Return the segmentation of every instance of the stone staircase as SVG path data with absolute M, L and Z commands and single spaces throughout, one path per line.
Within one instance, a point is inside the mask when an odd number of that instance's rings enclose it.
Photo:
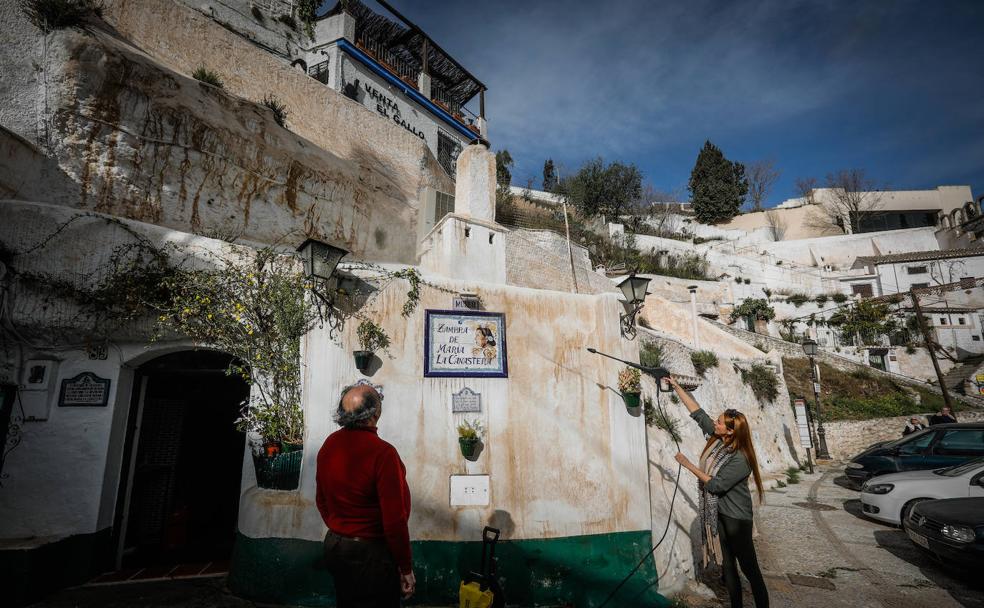
M 965 389 L 965 380 L 971 376 L 984 361 L 984 356 L 979 356 L 959 362 L 956 366 L 947 372 L 944 376 L 944 383 L 950 392 L 954 394 L 964 395 L 979 400 L 984 403 L 982 396 L 975 394 L 968 394 Z

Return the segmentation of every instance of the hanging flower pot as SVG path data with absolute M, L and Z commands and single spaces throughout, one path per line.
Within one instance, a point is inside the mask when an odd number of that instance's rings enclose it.
M 254 454 L 254 465 L 258 487 L 266 489 L 281 490 L 296 490 L 299 485 L 299 479 L 303 450 L 300 444 L 295 444 L 276 442 L 266 442 L 261 454 Z M 271 449 L 274 445 L 277 449 Z
M 359 371 L 364 373 L 368 368 L 373 355 L 372 351 L 359 350 L 353 352 L 356 366 Z
M 627 408 L 636 408 L 640 406 L 641 383 L 641 374 L 639 369 L 626 367 L 619 372 L 618 385 L 620 393 Z
M 471 462 L 477 458 L 477 450 L 484 430 L 480 420 L 469 421 L 465 419 L 457 428 L 459 436 L 458 439 L 459 447 L 463 456 Z
M 357 336 L 361 350 L 354 352 L 355 359 L 357 368 L 364 374 L 367 370 L 370 362 L 374 353 L 378 351 L 387 349 L 391 343 L 388 335 L 382 327 L 370 319 L 365 319 L 359 325 L 356 331 Z
M 463 456 L 468 460 L 474 460 L 476 456 L 476 452 L 480 441 L 477 437 L 459 437 L 458 440 L 460 449 Z

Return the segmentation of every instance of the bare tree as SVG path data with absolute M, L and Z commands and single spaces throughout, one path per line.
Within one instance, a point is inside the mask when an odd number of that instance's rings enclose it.
M 785 234 L 788 226 L 780 211 L 773 209 L 766 212 L 765 215 L 770 234 L 774 241 L 779 241 L 783 240 Z
M 775 166 L 775 162 L 771 160 L 761 160 L 746 164 L 746 175 L 748 182 L 748 199 L 751 203 L 753 212 L 762 210 L 765 201 L 781 173 Z
M 673 219 L 682 213 L 679 209 L 679 202 L 685 199 L 684 189 L 678 188 L 671 191 L 663 190 L 658 190 L 647 184 L 644 189 L 644 196 L 649 202 L 647 223 L 656 230 L 659 236 L 665 236 L 679 231 L 679 222 Z
M 815 204 L 815 191 L 818 185 L 818 179 L 811 177 L 800 177 L 795 180 L 795 188 L 797 193 L 805 200 L 807 204 Z
M 866 176 L 864 169 L 847 169 L 828 174 L 826 181 L 826 188 L 816 202 L 815 210 L 809 222 L 812 227 L 839 230 L 843 233 L 859 233 L 861 223 L 865 218 L 869 219 L 877 215 L 883 204 L 882 193 L 874 181 Z

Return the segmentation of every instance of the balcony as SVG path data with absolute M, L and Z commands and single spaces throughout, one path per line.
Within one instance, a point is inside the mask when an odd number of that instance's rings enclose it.
M 437 115 L 444 114 L 457 123 L 457 130 L 469 133 L 471 138 L 481 136 L 478 120 L 484 117 L 484 92 L 487 88 L 417 27 L 385 2 L 377 2 L 390 13 L 384 16 L 372 10 L 358 0 L 346 0 L 340 2 L 321 18 L 329 18 L 344 12 L 355 19 L 355 48 L 404 85 L 429 102 Z M 480 98 L 480 112 L 477 116 L 464 106 L 476 96 Z M 429 76 L 430 87 L 421 86 L 421 75 Z

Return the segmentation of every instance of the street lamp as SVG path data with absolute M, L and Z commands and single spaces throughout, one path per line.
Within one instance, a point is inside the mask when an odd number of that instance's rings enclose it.
M 627 337 L 631 337 L 635 335 L 635 321 L 638 313 L 644 305 L 645 298 L 648 286 L 651 280 L 647 278 L 637 276 L 634 271 L 630 275 L 617 284 L 622 292 L 625 299 L 625 303 L 626 313 L 620 316 L 622 327 L 622 334 Z
M 818 459 L 828 459 L 830 458 L 825 439 L 825 430 L 823 425 L 820 402 L 820 386 L 816 374 L 816 367 L 814 359 L 818 352 L 818 346 L 817 342 L 811 339 L 807 339 L 802 344 L 803 351 L 809 357 L 817 417 L 818 424 L 817 429 L 818 442 L 816 455 Z
M 328 281 L 332 276 L 339 262 L 349 251 L 315 239 L 307 238 L 297 249 L 303 261 L 306 276 L 324 281 Z

